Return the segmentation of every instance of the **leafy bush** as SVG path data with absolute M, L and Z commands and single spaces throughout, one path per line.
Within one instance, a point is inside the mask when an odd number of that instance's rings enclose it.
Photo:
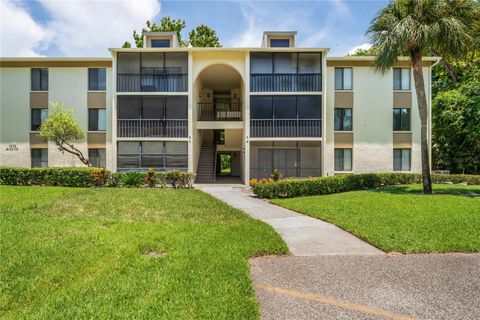
M 98 170 L 103 170 L 103 169 L 87 167 L 63 167 L 41 168 L 30 168 L 8 167 L 0 167 L 0 184 L 9 185 L 26 185 L 49 186 L 80 187 L 87 187 L 104 184 L 105 180 L 99 175 L 97 181 Z
M 282 177 L 282 175 L 278 169 L 275 169 L 270 176 L 270 178 L 274 181 L 279 181 Z
M 126 187 L 140 187 L 145 184 L 144 183 L 145 179 L 145 174 L 142 172 L 126 172 L 121 174 L 120 182 L 121 186 Z
M 149 168 L 145 175 L 145 179 L 146 183 L 149 188 L 154 188 L 155 186 L 155 173 L 156 173 L 155 169 Z
M 101 168 L 96 168 L 98 169 L 94 169 L 91 173 L 91 175 L 94 185 L 95 186 L 99 187 L 105 185 L 107 177 L 107 172 L 105 169 Z
M 308 179 L 286 179 L 275 182 L 270 180 L 263 183 L 261 179 L 253 184 L 253 192 L 257 195 L 264 198 L 287 198 L 305 196 L 320 195 L 337 193 L 391 185 L 421 183 L 421 174 L 403 173 L 385 173 L 375 174 L 370 174 L 336 175 L 336 176 L 312 178 Z M 435 183 L 463 183 L 475 185 L 480 185 L 480 176 L 470 175 L 442 175 L 432 174 L 432 181 Z
M 122 173 L 116 172 L 111 172 L 107 171 L 107 175 L 105 183 L 106 188 L 107 187 L 120 187 L 120 182 Z
M 192 188 L 195 178 L 196 174 L 190 172 L 170 171 L 172 172 L 166 172 L 165 175 L 165 179 L 166 183 L 171 184 L 174 189 L 181 188 Z

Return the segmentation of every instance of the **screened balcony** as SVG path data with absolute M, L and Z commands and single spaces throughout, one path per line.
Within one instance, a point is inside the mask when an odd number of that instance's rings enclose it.
M 279 170 L 283 177 L 304 177 L 302 178 L 321 176 L 321 141 L 252 141 L 250 144 L 250 178 L 266 178 L 270 176 L 275 169 Z
M 250 109 L 251 109 L 250 134 L 251 138 L 317 138 L 321 137 L 322 128 L 321 113 L 321 95 L 303 96 L 251 96 Z
M 152 168 L 158 171 L 188 171 L 188 142 L 160 141 L 123 141 L 117 143 L 117 171 L 144 171 Z
M 145 138 L 143 137 L 154 138 L 164 137 L 173 138 L 186 138 L 188 134 L 187 101 L 187 96 L 118 96 L 117 105 L 117 137 L 122 138 Z
M 188 58 L 186 53 L 172 52 L 167 53 L 161 52 L 151 52 L 133 53 L 119 52 L 117 62 L 117 92 L 188 92 L 188 87 L 187 83 L 188 79 Z
M 250 78 L 250 92 L 318 92 L 322 91 L 321 66 L 322 53 L 294 53 L 280 52 L 274 53 L 257 52 L 251 53 Z
M 198 108 L 199 112 L 198 121 L 238 121 L 242 120 L 242 111 L 240 99 L 223 99 L 219 98 L 214 100 L 214 102 L 210 103 L 198 103 Z

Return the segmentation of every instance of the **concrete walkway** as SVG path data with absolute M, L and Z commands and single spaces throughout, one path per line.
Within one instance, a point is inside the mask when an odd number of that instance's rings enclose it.
M 242 185 L 209 185 L 196 185 L 195 187 L 225 202 L 233 207 L 242 210 L 254 218 L 262 221 L 272 226 L 282 237 L 288 246 L 291 253 L 295 256 L 347 255 L 363 255 L 382 254 L 383 252 L 378 249 L 331 224 L 323 221 L 294 212 L 290 210 L 273 205 L 264 200 L 253 197 L 247 193 L 247 188 Z

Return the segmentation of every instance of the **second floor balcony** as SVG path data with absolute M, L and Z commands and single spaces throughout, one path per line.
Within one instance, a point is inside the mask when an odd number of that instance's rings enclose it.
M 188 120 L 184 119 L 117 119 L 117 137 L 120 138 L 186 138 L 188 134 Z
M 198 103 L 198 121 L 242 121 L 242 110 L 241 103 L 240 99 L 216 99 L 211 103 Z
M 320 92 L 322 87 L 321 82 L 321 73 L 295 74 L 286 74 L 251 74 L 250 79 L 250 90 L 253 92 Z
M 321 119 L 300 119 L 254 119 L 250 120 L 250 136 L 253 138 L 317 138 L 321 137 Z

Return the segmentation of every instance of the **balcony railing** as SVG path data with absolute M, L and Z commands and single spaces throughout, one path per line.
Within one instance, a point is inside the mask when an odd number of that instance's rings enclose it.
M 241 103 L 239 99 L 216 99 L 214 103 L 199 103 L 198 106 L 199 113 L 198 120 L 201 121 L 238 121 L 242 120 L 242 112 Z
M 184 119 L 119 119 L 117 122 L 117 137 L 122 138 L 140 138 L 144 137 L 153 138 L 161 137 L 178 138 L 186 138 L 188 134 L 188 120 Z
M 317 73 L 311 74 L 251 74 L 250 79 L 250 88 L 251 92 L 317 92 L 322 91 L 322 87 L 321 74 Z
M 250 122 L 250 136 L 253 137 L 304 137 L 321 137 L 321 119 L 252 119 Z
M 188 91 L 187 80 L 187 73 L 182 73 L 180 74 L 117 74 L 117 92 L 184 92 Z

